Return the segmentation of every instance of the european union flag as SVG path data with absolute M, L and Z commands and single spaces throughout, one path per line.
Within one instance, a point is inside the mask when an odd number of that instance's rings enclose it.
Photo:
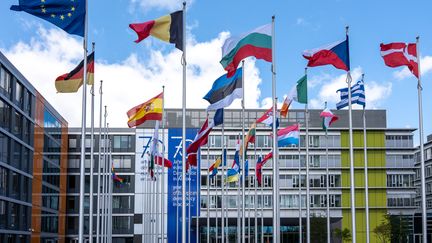
M 16 11 L 24 11 L 32 15 L 36 16 L 54 24 L 68 33 L 84 37 L 85 16 L 86 10 L 86 0 L 19 0 L 19 5 L 12 5 L 10 9 Z

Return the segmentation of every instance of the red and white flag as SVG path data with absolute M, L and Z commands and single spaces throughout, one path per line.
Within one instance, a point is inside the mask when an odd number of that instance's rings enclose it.
M 407 66 L 410 71 L 418 78 L 419 77 L 418 68 L 418 60 L 417 56 L 416 43 L 406 43 L 394 42 L 396 43 L 382 44 L 382 42 L 380 46 L 381 50 L 381 56 L 383 57 L 384 61 L 387 66 L 392 67 Z

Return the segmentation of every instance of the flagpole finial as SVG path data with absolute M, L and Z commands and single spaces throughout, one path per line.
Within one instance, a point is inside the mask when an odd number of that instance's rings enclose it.
M 186 5 L 186 1 L 183 1 L 183 7 L 185 8 Z
M 349 28 L 348 24 L 345 28 L 346 31 L 346 35 L 348 35 Z
M 276 20 L 275 19 L 275 15 L 272 16 L 272 21 Z
M 363 72 L 362 74 L 362 82 L 364 79 L 365 74 Z
M 421 36 L 417 36 L 416 39 L 417 43 L 419 41 L 420 37 Z
M 308 67 L 305 67 L 305 75 L 307 75 L 307 71 Z
M 325 101 L 324 104 L 325 108 L 327 108 L 327 101 Z

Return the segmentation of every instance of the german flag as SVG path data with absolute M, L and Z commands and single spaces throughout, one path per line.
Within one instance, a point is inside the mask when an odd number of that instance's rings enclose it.
M 55 81 L 55 86 L 58 93 L 76 93 L 81 86 L 83 82 L 83 74 L 84 60 L 82 60 L 78 66 L 74 68 L 71 72 L 64 74 L 58 77 Z M 94 81 L 94 52 L 87 56 L 87 85 L 93 85 Z
M 163 93 L 160 93 L 160 94 L 145 102 L 141 104 L 134 107 L 127 112 L 127 114 L 129 118 L 128 123 L 129 128 L 133 127 L 138 126 L 146 121 L 151 120 L 156 120 L 161 121 L 162 119 L 162 114 L 163 106 L 162 108 L 163 98 Z
M 184 49 L 183 48 L 183 11 L 176 11 L 176 12 L 160 17 L 160 18 L 142 23 L 129 24 L 129 27 L 137 33 L 138 39 L 134 42 L 138 43 L 146 38 L 151 35 L 163 41 L 175 44 L 175 47 L 180 50 Z

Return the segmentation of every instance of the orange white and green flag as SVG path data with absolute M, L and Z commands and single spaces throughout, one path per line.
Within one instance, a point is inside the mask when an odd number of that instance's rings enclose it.
M 141 104 L 134 107 L 127 112 L 128 118 L 128 124 L 129 128 L 138 126 L 143 123 L 149 120 L 160 121 L 162 120 L 163 104 L 163 92 L 145 102 Z

